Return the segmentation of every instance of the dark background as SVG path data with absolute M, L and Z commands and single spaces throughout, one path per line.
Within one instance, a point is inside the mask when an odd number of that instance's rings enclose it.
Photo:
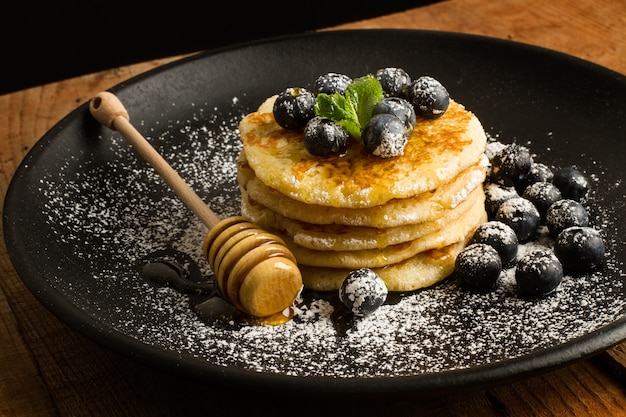
M 0 6 L 0 33 L 3 51 L 0 60 L 0 95 L 30 87 L 146 60 L 222 47 L 257 39 L 299 33 L 400 11 L 437 2 L 436 0 L 363 1 L 359 3 L 335 0 L 277 2 L 265 0 L 251 3 L 239 1 L 219 2 L 176 0 L 165 3 L 152 1 L 108 2 L 50 2 L 39 5 L 29 1 L 11 0 Z

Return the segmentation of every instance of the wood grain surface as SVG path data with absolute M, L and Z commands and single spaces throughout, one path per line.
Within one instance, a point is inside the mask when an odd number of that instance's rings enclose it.
M 469 387 L 466 391 L 435 397 L 380 402 L 363 399 L 337 399 L 313 398 L 303 393 L 295 398 L 280 392 L 271 395 L 225 391 L 219 387 L 183 379 L 151 368 L 129 357 L 112 352 L 75 332 L 44 308 L 22 283 L 12 266 L 3 240 L 0 250 L 0 416 L 131 416 L 244 415 L 282 415 L 311 416 L 327 415 L 462 416 L 626 416 L 626 344 L 567 366 L 505 384 L 486 387 Z M 626 2 L 612 0 L 562 1 L 512 0 L 450 0 L 400 13 L 330 28 L 319 29 L 404 28 L 440 30 L 479 34 L 529 43 L 571 54 L 626 74 Z M 180 57 L 172 57 L 87 75 L 0 96 L 0 183 L 3 199 L 15 169 L 35 142 L 60 119 L 97 93 L 133 76 Z

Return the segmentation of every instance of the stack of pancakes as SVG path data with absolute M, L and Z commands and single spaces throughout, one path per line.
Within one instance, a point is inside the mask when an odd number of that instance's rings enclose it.
M 273 96 L 242 120 L 239 127 L 243 147 L 238 162 L 238 180 L 242 196 L 242 214 L 261 227 L 281 237 L 297 259 L 305 288 L 322 291 L 338 290 L 349 271 L 361 268 L 371 268 L 384 280 L 389 291 L 410 291 L 429 286 L 448 276 L 453 270 L 456 256 L 465 246 L 478 226 L 487 220 L 484 204 L 483 182 L 486 175 L 486 135 L 477 117 L 453 100 L 442 117 L 432 120 L 419 118 L 402 156 L 382 158 L 367 153 L 358 141 L 353 140 L 345 155 L 318 157 L 311 155 L 304 147 L 302 131 L 287 131 L 275 122 L 272 111 Z

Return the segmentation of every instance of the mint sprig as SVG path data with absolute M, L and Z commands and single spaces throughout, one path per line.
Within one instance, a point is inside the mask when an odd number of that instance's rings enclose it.
M 314 108 L 317 115 L 331 119 L 345 128 L 351 136 L 357 139 L 361 139 L 361 132 L 371 118 L 372 111 L 374 107 L 383 97 L 383 90 L 378 80 L 373 75 L 369 74 L 368 75 L 354 79 L 343 94 L 336 93 L 330 94 L 320 93 L 316 97 Z

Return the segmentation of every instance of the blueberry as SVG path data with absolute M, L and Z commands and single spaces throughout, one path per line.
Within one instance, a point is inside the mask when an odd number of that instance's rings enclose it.
M 589 221 L 587 212 L 584 206 L 580 203 L 574 200 L 568 199 L 562 199 L 552 204 L 547 210 L 545 218 L 546 225 L 552 236 L 555 237 L 563 230 L 572 226 L 587 226 Z
M 499 221 L 490 221 L 479 226 L 473 235 L 471 243 L 482 243 L 493 247 L 498 252 L 503 266 L 511 264 L 516 258 L 518 251 L 519 242 L 515 231 L 509 226 Z
M 552 182 L 554 175 L 551 169 L 546 165 L 542 163 L 533 162 L 524 180 L 525 185 L 526 187 L 534 183 L 539 182 Z
M 335 93 L 344 94 L 347 88 L 353 81 L 350 77 L 344 74 L 332 72 L 319 76 L 314 83 L 312 90 L 314 94 L 321 94 L 319 93 L 331 94 Z
M 523 193 L 522 197 L 527 199 L 533 203 L 539 212 L 542 219 L 544 219 L 548 208 L 555 202 L 562 199 L 561 191 L 554 185 L 548 182 L 535 182 L 528 186 Z
M 520 197 L 514 197 L 503 202 L 498 210 L 494 219 L 504 223 L 511 227 L 515 232 L 520 242 L 524 242 L 535 236 L 540 220 L 540 215 L 535 206 L 527 199 Z
M 563 275 L 563 266 L 552 250 L 546 249 L 537 249 L 531 251 L 519 259 L 515 271 L 515 279 L 518 287 L 518 291 L 521 296 L 525 298 L 534 298 L 543 296 L 552 292 L 559 286 L 562 281 Z
M 455 261 L 454 274 L 460 286 L 466 289 L 479 292 L 487 292 L 493 290 L 496 285 L 502 269 L 502 264 L 501 259 L 497 251 L 492 246 L 482 243 L 474 243 L 467 246 L 464 250 L 460 252 Z
M 506 145 L 492 138 L 488 138 L 485 149 L 485 155 L 487 156 L 489 163 L 491 163 L 495 154 L 499 151 L 506 146 Z
M 362 132 L 362 139 L 365 150 L 373 155 L 385 158 L 402 155 L 409 136 L 404 123 L 397 117 L 391 114 L 387 114 L 383 113 L 372 116 Z
M 356 316 L 365 316 L 372 313 L 384 303 L 388 294 L 387 288 L 382 278 L 372 270 L 368 268 L 362 268 L 354 271 L 351 271 L 343 281 L 339 291 L 339 298 L 346 308 Z
M 523 183 L 530 169 L 533 162 L 532 156 L 528 148 L 517 144 L 508 144 L 493 156 L 490 175 L 491 181 L 496 182 L 505 186 L 509 187 L 513 186 L 519 188 Z
M 605 250 L 605 245 L 599 231 L 590 227 L 572 226 L 560 232 L 555 242 L 554 250 L 556 255 L 561 262 L 565 270 L 576 271 L 580 272 L 585 271 L 589 271 L 597 267 L 604 256 Z
M 375 74 L 375 78 L 380 82 L 383 92 L 386 97 L 397 97 L 406 98 L 407 91 L 412 81 L 408 73 L 403 68 L 389 67 L 379 69 Z
M 374 107 L 372 111 L 372 116 L 378 114 L 392 114 L 399 118 L 404 124 L 409 135 L 413 132 L 416 121 L 416 115 L 413 106 L 405 99 L 398 97 L 387 97 L 380 100 Z
M 506 187 L 500 184 L 494 183 L 488 183 L 484 185 L 485 199 L 485 207 L 489 219 L 494 219 L 497 212 L 501 204 L 507 200 L 516 197 L 520 197 L 517 191 L 514 187 Z
M 349 144 L 350 136 L 346 129 L 337 123 L 330 119 L 319 116 L 314 116 L 306 125 L 304 131 L 304 145 L 308 152 L 316 156 L 327 156 L 336 154 L 340 155 L 346 152 Z
M 289 130 L 294 130 L 303 128 L 309 120 L 315 116 L 315 112 L 314 107 L 315 97 L 313 93 L 303 88 L 294 87 L 290 87 L 278 94 L 273 106 L 273 112 L 276 122 L 282 127 Z
M 565 199 L 569 199 L 577 201 L 581 201 L 587 194 L 589 186 L 589 182 L 583 173 L 571 165 L 570 167 L 566 167 L 559 170 L 554 174 L 553 182 L 559 189 Z
M 407 99 L 414 107 L 416 114 L 430 119 L 434 119 L 443 115 L 449 106 L 450 98 L 449 94 L 445 87 L 437 80 L 429 76 L 422 76 L 411 83 L 407 91 Z

